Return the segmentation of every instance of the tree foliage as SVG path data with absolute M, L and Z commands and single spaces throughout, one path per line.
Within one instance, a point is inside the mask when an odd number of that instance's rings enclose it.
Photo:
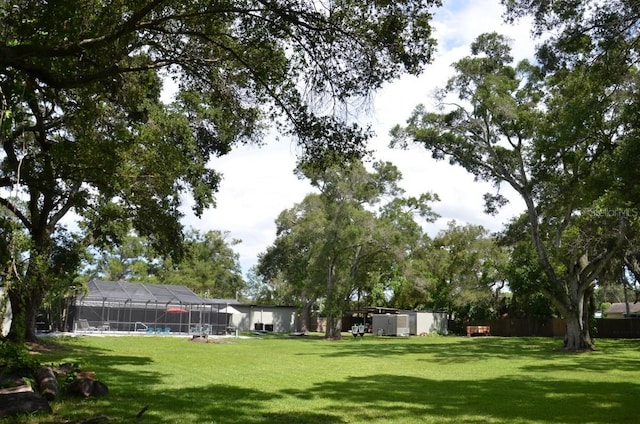
M 506 269 L 508 260 L 507 251 L 498 246 L 495 239 L 481 226 L 469 224 L 462 226 L 451 220 L 445 229 L 441 230 L 433 239 L 426 238 L 426 242 L 412 254 L 411 261 L 419 272 L 410 274 L 410 283 L 404 286 L 411 291 L 405 294 L 402 290 L 393 293 L 411 303 L 396 303 L 397 307 L 404 309 L 424 309 L 445 312 L 452 318 L 463 321 L 476 319 L 495 318 L 499 313 L 502 291 L 506 285 Z
M 638 120 L 639 78 L 638 67 L 640 35 L 637 28 L 640 17 L 640 7 L 635 0 L 615 0 L 604 2 L 594 0 L 578 1 L 566 0 L 551 2 L 536 0 L 502 0 L 507 8 L 506 18 L 511 21 L 527 16 L 533 16 L 536 35 L 545 35 L 539 47 L 537 55 L 543 71 L 559 79 L 571 72 L 577 76 L 575 86 L 581 85 L 583 92 L 571 97 L 579 99 L 581 93 L 594 100 L 579 111 L 590 116 L 604 116 L 609 125 L 609 136 L 615 143 L 616 148 L 607 159 L 605 172 L 614 173 L 617 177 L 614 181 L 605 180 L 610 186 L 603 184 L 598 187 L 601 191 L 607 189 L 610 193 L 609 204 L 602 202 L 595 208 L 595 213 L 611 214 L 611 210 L 618 209 L 623 213 L 637 215 L 639 189 L 637 168 L 635 162 L 640 144 L 637 140 L 640 124 Z M 590 107 L 596 107 L 596 114 L 590 112 Z M 586 127 L 585 132 L 594 129 Z
M 229 238 L 227 233 L 212 230 L 202 233 L 196 230 L 186 232 L 182 255 L 179 261 L 163 257 L 152 248 L 146 239 L 131 233 L 119 245 L 97 250 L 86 264 L 84 273 L 85 279 L 97 278 L 109 281 L 120 281 L 158 283 L 186 286 L 203 297 L 236 298 L 244 287 L 237 253 L 232 248 L 241 241 Z
M 259 142 L 264 122 L 276 122 L 282 131 L 296 136 L 302 145 L 301 155 L 307 159 L 330 160 L 338 150 L 359 156 L 369 132 L 337 118 L 338 106 L 363 97 L 402 72 L 419 73 L 431 57 L 434 43 L 430 35 L 431 7 L 439 5 L 436 0 L 384 2 L 317 2 L 305 0 L 183 1 L 167 0 L 51 1 L 13 0 L 0 3 L 0 141 L 3 147 L 0 159 L 0 203 L 30 239 L 28 258 L 43 261 L 51 255 L 53 234 L 70 211 L 82 218 L 86 245 L 105 245 L 121 243 L 131 226 L 161 254 L 179 256 L 182 244 L 180 204 L 189 193 L 197 216 L 214 203 L 214 196 L 221 176 L 208 165 L 211 158 L 228 153 L 239 142 Z M 11 285 L 14 323 L 21 323 L 10 332 L 13 339 L 34 338 L 34 315 L 40 299 L 50 290 L 55 271 L 34 265 L 27 267 L 31 287 L 21 283 Z M 171 79 L 178 92 L 170 106 L 159 100 L 164 81 Z
M 552 285 L 539 260 L 530 237 L 527 223 L 528 219 L 526 213 L 512 220 L 501 234 L 496 237 L 499 245 L 508 250 L 509 259 L 504 271 L 509 284 L 511 295 L 505 312 L 512 318 L 530 318 L 542 321 L 555 317 L 557 313 L 553 307 L 551 301 L 543 292 L 552 290 Z
M 98 249 L 89 249 L 91 253 L 87 259 L 83 274 L 86 280 L 97 279 L 108 281 L 151 282 L 157 282 L 157 266 L 159 258 L 144 237 L 140 237 L 133 233 L 129 233 L 119 244 Z
M 414 220 L 419 216 L 430 221 L 435 217 L 428 204 L 437 198 L 429 193 L 416 198 L 401 198 L 402 190 L 397 184 L 402 176 L 394 165 L 381 162 L 375 164 L 369 173 L 361 162 L 353 162 L 346 166 L 336 166 L 322 170 L 302 166 L 301 170 L 320 193 L 307 195 L 301 203 L 281 213 L 277 221 L 277 239 L 260 259 L 257 273 L 269 280 L 277 278 L 290 295 L 296 296 L 305 315 L 316 302 L 327 319 L 326 338 L 340 338 L 342 316 L 353 303 L 365 306 L 378 301 L 406 264 L 407 256 L 423 234 L 420 227 Z
M 158 269 L 158 279 L 166 284 L 174 284 L 187 286 L 200 295 L 209 298 L 218 298 L 237 299 L 245 288 L 245 284 L 239 262 L 239 256 L 232 248 L 242 241 L 235 239 L 230 239 L 228 233 L 219 231 L 209 231 L 202 233 L 196 230 L 187 233 L 184 247 L 185 253 L 180 261 L 176 263 L 169 259 L 160 262 Z
M 395 141 L 400 144 L 409 140 L 422 144 L 438 159 L 448 158 L 452 164 L 459 164 L 480 179 L 511 186 L 526 203 L 526 228 L 549 287 L 539 287 L 567 320 L 567 348 L 572 350 L 592 347 L 588 323 L 588 299 L 598 276 L 623 243 L 628 221 L 621 213 L 602 217 L 591 212 L 598 206 L 619 207 L 618 197 L 602 191 L 603 187 L 617 185 L 608 167 L 613 154 L 622 144 L 619 139 L 625 130 L 620 120 L 635 89 L 626 90 L 624 84 L 617 85 L 616 95 L 610 95 L 610 80 L 602 80 L 581 65 L 546 75 L 544 69 L 524 61 L 514 67 L 506 38 L 494 33 L 480 36 L 471 46 L 472 55 L 454 63 L 455 75 L 440 94 L 444 111 L 431 113 L 421 106 L 416 109 L 405 128 L 394 128 Z M 487 195 L 486 199 L 489 212 L 506 200 L 498 195 Z

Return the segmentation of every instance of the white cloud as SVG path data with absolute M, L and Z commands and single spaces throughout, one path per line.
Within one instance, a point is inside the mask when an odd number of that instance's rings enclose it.
M 405 76 L 385 87 L 374 97 L 372 114 L 368 117 L 377 135 L 371 143 L 378 159 L 392 161 L 403 174 L 402 186 L 410 196 L 429 191 L 437 193 L 441 199 L 433 208 L 443 217 L 426 229 L 434 234 L 451 220 L 482 225 L 493 232 L 499 230 L 508 219 L 522 210 L 522 205 L 509 189 L 503 188 L 501 193 L 515 200 L 497 216 L 489 216 L 483 213 L 483 193 L 495 190 L 489 184 L 477 182 L 461 168 L 452 166 L 447 162 L 435 162 L 424 149 L 413 147 L 408 150 L 391 150 L 387 147 L 390 129 L 395 125 L 404 123 L 415 106 L 420 103 L 430 104 L 433 90 L 444 84 L 451 74 L 451 63 L 469 54 L 469 45 L 480 33 L 495 31 L 513 38 L 513 53 L 516 59 L 533 58 L 534 48 L 527 20 L 512 28 L 502 22 L 502 8 L 499 0 L 456 0 L 444 2 L 444 8 L 436 12 L 434 26 L 439 45 L 435 60 L 420 77 Z M 217 199 L 217 207 L 206 211 L 200 221 L 188 213 L 183 223 L 203 231 L 211 229 L 230 232 L 230 237 L 243 240 L 235 249 L 240 255 L 242 268 L 245 273 L 256 263 L 258 254 L 265 251 L 275 238 L 275 220 L 279 213 L 301 201 L 312 189 L 308 182 L 299 180 L 293 173 L 296 158 L 294 145 L 282 140 L 260 148 L 253 146 L 239 146 L 228 155 L 213 162 L 214 168 L 225 175 Z

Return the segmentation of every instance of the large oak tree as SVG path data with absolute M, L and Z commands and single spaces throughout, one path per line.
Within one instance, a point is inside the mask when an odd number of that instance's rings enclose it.
M 593 347 L 588 324 L 590 314 L 588 300 L 596 280 L 625 241 L 629 220 L 624 213 L 597 214 L 601 206 L 608 208 L 621 206 L 616 195 L 617 177 L 609 167 L 626 134 L 624 116 L 636 91 L 635 78 L 622 78 L 613 86 L 599 74 L 592 74 L 584 65 L 547 74 L 539 67 L 524 61 L 513 67 L 508 42 L 500 35 L 494 33 L 481 35 L 471 46 L 472 55 L 454 63 L 455 74 L 441 93 L 442 110 L 433 112 L 418 106 L 405 128 L 394 128 L 396 142 L 412 141 L 424 145 L 436 159 L 446 159 L 463 167 L 479 179 L 511 186 L 524 202 L 526 209 L 526 224 L 522 227 L 527 231 L 548 284 L 539 287 L 567 321 L 566 349 L 577 350 Z M 488 211 L 494 210 L 506 201 L 502 196 L 489 194 L 486 198 Z
M 6 262 L 2 280 L 9 290 L 14 316 L 10 337 L 17 340 L 35 338 L 34 318 L 37 308 L 56 277 L 54 234 L 70 211 L 81 217 L 88 243 L 117 243 L 131 225 L 161 253 L 176 253 L 181 243 L 180 206 L 188 193 L 192 196 L 196 215 L 213 204 L 220 177 L 209 165 L 211 158 L 228 153 L 237 142 L 259 142 L 263 123 L 275 122 L 282 132 L 296 135 L 304 157 L 330 160 L 336 150 L 360 154 L 368 132 L 337 118 L 347 116 L 349 100 L 366 98 L 369 93 L 404 72 L 418 74 L 431 57 L 433 45 L 430 26 L 431 8 L 440 4 L 438 0 L 379 2 L 288 0 L 185 1 L 169 0 L 99 0 L 63 1 L 13 0 L 0 3 L 0 181 L 2 210 L 31 241 L 21 257 L 29 259 L 21 271 Z M 173 105 L 160 103 L 163 80 L 172 79 L 178 91 Z

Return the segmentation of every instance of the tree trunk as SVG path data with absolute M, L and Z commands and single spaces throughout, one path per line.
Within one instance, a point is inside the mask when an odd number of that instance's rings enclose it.
M 565 338 L 565 343 L 564 348 L 568 351 L 575 351 L 593 350 L 594 348 L 589 333 L 588 322 L 585 324 L 580 316 L 576 314 L 569 314 L 565 318 L 567 323 L 566 326 L 567 330 Z
M 327 321 L 325 332 L 325 338 L 335 340 L 341 339 L 341 329 L 342 307 L 336 288 L 334 272 L 335 268 L 332 261 L 328 267 L 326 280 L 327 282 L 327 294 L 325 306 L 325 310 Z
M 7 339 L 16 343 L 33 342 L 37 341 L 36 332 L 36 317 L 38 309 L 41 304 L 42 296 L 37 290 L 27 293 L 27 290 L 22 289 L 14 284 L 9 288 L 8 292 L 12 310 L 12 320 L 9 333 Z
M 557 295 L 555 296 L 550 293 L 545 293 L 555 306 L 566 321 L 566 333 L 564 343 L 564 350 L 577 352 L 595 349 L 590 336 L 590 313 L 588 300 L 591 294 L 589 286 L 579 284 L 578 275 L 570 279 L 564 286 L 564 295 Z
M 310 325 L 311 313 L 311 309 L 313 305 L 314 301 L 307 301 L 302 304 L 300 326 L 299 331 L 305 332 L 305 333 L 309 331 Z
M 58 384 L 56 376 L 52 368 L 44 366 L 39 369 L 36 374 L 36 382 L 39 389 L 40 393 L 43 397 L 49 401 L 53 401 L 58 395 L 60 390 Z
M 327 324 L 325 332 L 325 338 L 333 340 L 340 340 L 342 332 L 341 331 L 342 321 L 341 317 L 332 315 L 327 315 Z
M 325 332 L 325 338 L 335 340 L 341 339 L 341 338 L 343 307 L 343 303 L 340 297 L 336 292 L 335 288 L 330 292 L 328 293 L 325 305 L 325 311 L 327 322 Z
M 551 263 L 542 237 L 540 233 L 538 212 L 531 193 L 512 184 L 515 189 L 519 192 L 526 203 L 533 244 L 540 264 L 549 280 L 553 282 L 555 286 L 551 291 L 545 290 L 544 294 L 559 310 L 567 322 L 567 332 L 565 338 L 565 350 L 574 351 L 593 350 L 594 346 L 591 339 L 589 329 L 591 316 L 588 303 L 588 299 L 592 292 L 594 281 L 625 239 L 621 230 L 613 247 L 610 247 L 592 259 L 585 253 L 576 258 L 575 263 L 568 265 L 569 274 L 564 279 L 556 273 L 555 267 Z

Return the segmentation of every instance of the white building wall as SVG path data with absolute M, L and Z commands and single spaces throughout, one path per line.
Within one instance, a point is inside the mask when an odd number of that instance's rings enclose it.
M 401 311 L 409 316 L 410 326 L 410 334 L 417 335 L 434 333 L 447 334 L 447 317 L 445 313 L 421 312 L 408 310 L 410 311 Z
M 232 315 L 233 326 L 237 327 L 239 331 L 254 331 L 256 328 L 256 324 L 263 324 L 262 329 L 272 328 L 274 332 L 293 332 L 297 331 L 297 311 L 295 307 L 277 306 L 243 305 L 233 305 L 233 307 L 242 313 Z

